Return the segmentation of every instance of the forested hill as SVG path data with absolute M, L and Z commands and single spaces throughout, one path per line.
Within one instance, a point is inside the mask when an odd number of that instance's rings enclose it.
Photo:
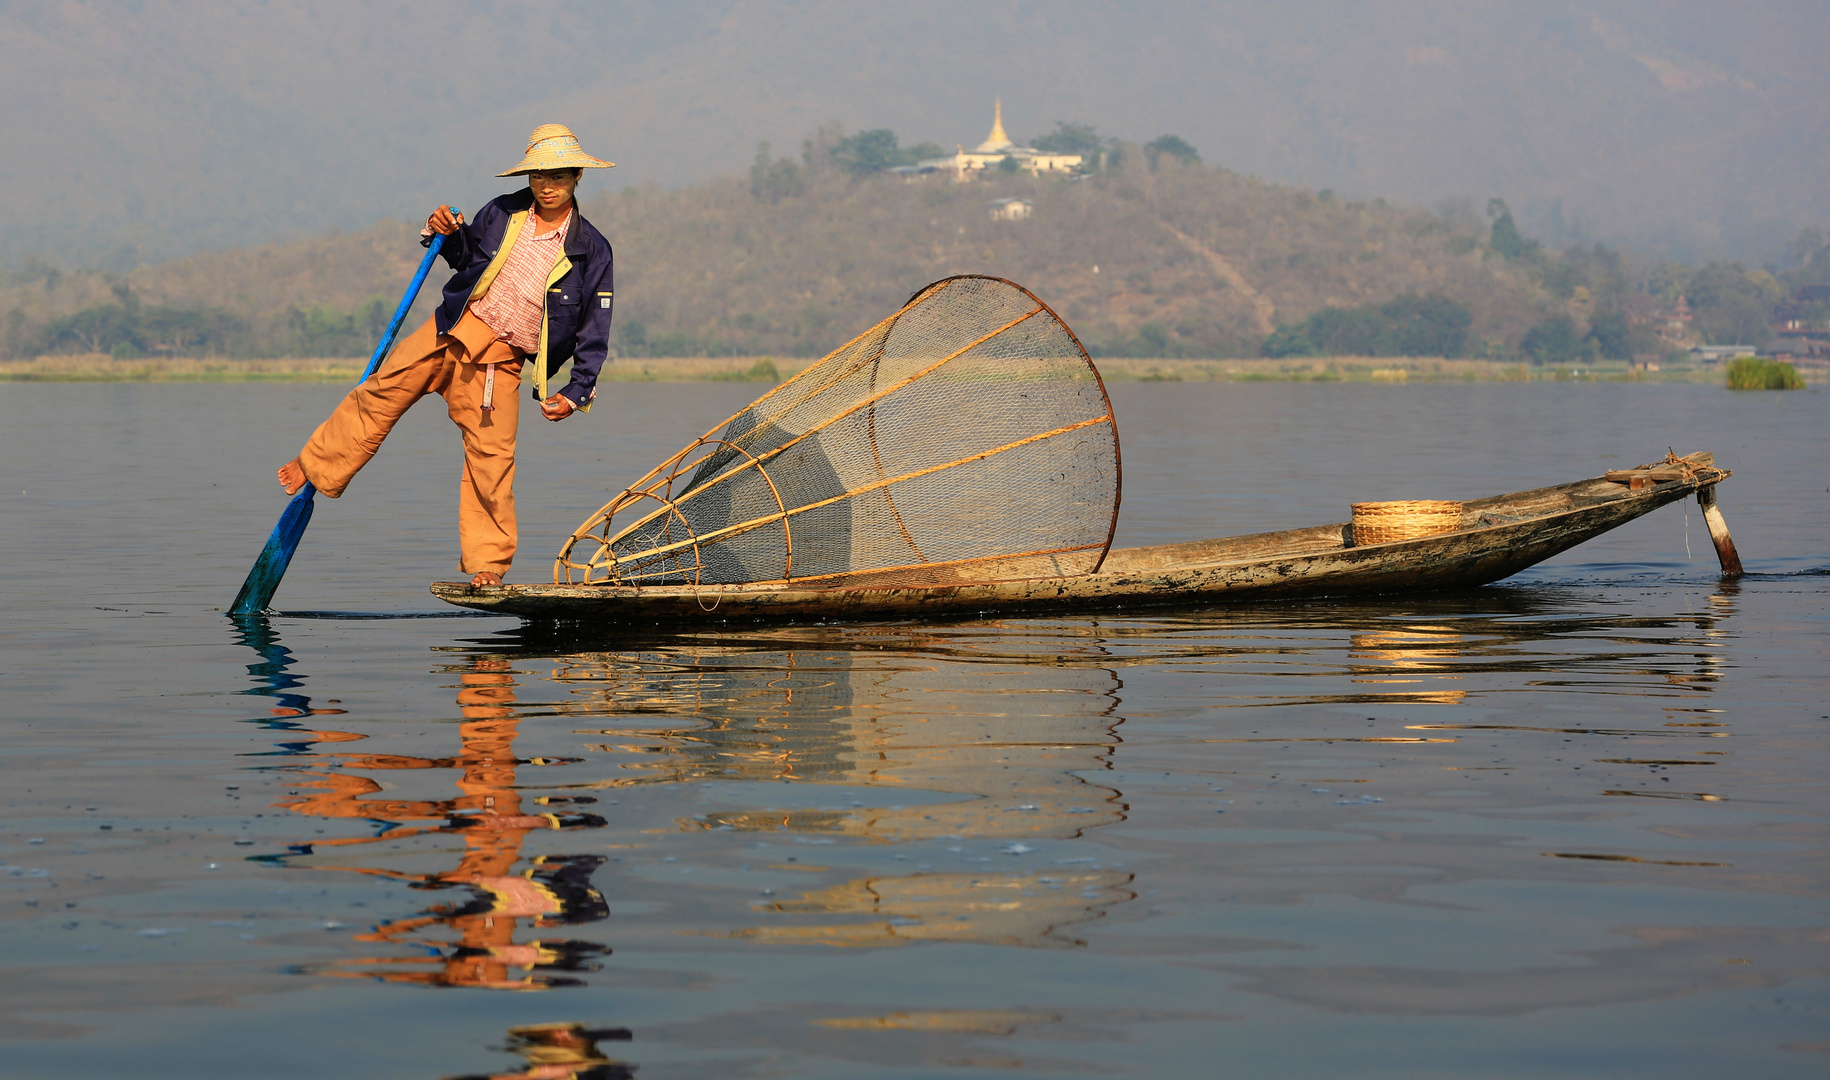
M 1514 341 L 1541 317 L 1539 291 L 1507 265 L 1487 263 L 1475 236 L 1428 212 L 1343 203 L 1201 167 L 1165 163 L 1154 172 L 1141 164 L 1074 182 L 1017 175 L 961 184 L 942 178 L 808 176 L 786 194 L 736 178 L 673 193 L 639 189 L 593 201 L 586 210 L 618 247 L 619 346 L 628 353 L 819 355 L 893 311 L 923 284 L 956 273 L 992 274 L 1023 284 L 1056 309 L 1096 354 L 1221 357 L 1258 355 L 1268 333 L 1325 307 L 1384 302 L 1402 294 L 1442 293 L 1466 305 L 1478 333 Z M 1034 203 L 1027 220 L 993 220 L 993 201 L 1014 197 Z
M 622 356 L 820 355 L 888 314 L 924 283 L 960 272 L 992 274 L 1022 283 L 1057 309 L 1097 356 L 1222 357 L 1325 351 L 1517 356 L 1533 328 L 1574 317 L 1577 337 L 1626 298 L 1627 282 L 1614 253 L 1590 248 L 1550 256 L 1519 236 L 1504 213 L 1493 224 L 1465 210 L 1458 219 L 1415 208 L 1348 202 L 1162 156 L 1155 169 L 1134 148 L 1116 166 L 1075 181 L 1000 174 L 975 182 L 810 170 L 786 161 L 760 162 L 753 174 L 670 191 L 646 186 L 584 198 L 585 214 L 611 239 L 617 254 L 615 350 Z M 0 293 L 6 353 L 111 352 L 123 355 L 338 356 L 366 353 L 420 254 L 415 226 L 388 221 L 362 232 L 200 256 L 138 269 L 126 278 L 65 274 L 39 264 L 11 274 Z M 992 202 L 1015 197 L 1034 203 L 1026 220 L 993 220 Z

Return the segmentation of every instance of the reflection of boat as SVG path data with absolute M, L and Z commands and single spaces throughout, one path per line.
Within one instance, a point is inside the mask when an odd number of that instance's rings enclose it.
M 474 588 L 464 583 L 434 582 L 431 592 L 452 604 L 531 619 L 609 624 L 757 619 L 904 617 L 951 613 L 1225 603 L 1310 596 L 1339 596 L 1428 591 L 1481 585 L 1502 579 L 1652 511 L 1694 494 L 1702 504 L 1726 572 L 1740 572 L 1714 500 L 1713 486 L 1731 474 L 1715 467 L 1708 453 L 1694 456 L 1571 483 L 1466 502 L 1458 531 L 1398 542 L 1353 546 L 1350 525 L 1340 524 L 1159 546 L 1111 550 L 1096 573 L 990 582 L 959 580 L 912 587 L 817 587 L 782 581 L 731 585 L 510 585 Z
M 570 690 L 545 707 L 578 723 L 598 778 L 565 789 L 622 793 L 663 785 L 695 784 L 699 795 L 690 815 L 675 819 L 681 833 L 827 844 L 841 838 L 873 843 L 1009 841 L 996 849 L 948 850 L 977 865 L 967 872 L 930 869 L 821 883 L 798 898 L 752 904 L 761 924 L 729 932 L 736 939 L 776 945 L 887 947 L 925 941 L 978 942 L 1029 947 L 1068 947 L 1080 944 L 1067 930 L 1133 898 L 1129 871 L 1097 866 L 1092 855 L 1038 871 L 1016 860 L 1041 841 L 1073 839 L 1125 818 L 1119 793 L 1101 782 L 1117 743 L 1117 682 L 1103 649 L 1064 642 L 1045 658 L 973 650 L 971 665 L 924 662 L 923 649 L 946 650 L 944 639 L 897 632 L 892 649 L 794 648 L 794 630 L 760 631 L 715 644 L 703 637 L 669 646 L 647 637 L 636 651 L 577 651 L 577 638 L 554 639 L 534 629 L 525 648 L 508 653 L 520 666 L 553 669 L 552 681 Z M 826 872 L 789 858 L 774 869 Z
M 1404 630 L 1384 629 L 1374 632 L 1352 634 L 1350 658 L 1375 663 L 1354 665 L 1352 681 L 1357 684 L 1418 685 L 1428 680 L 1460 680 L 1450 662 L 1460 654 L 1463 643 L 1461 634 L 1447 632 L 1447 627 L 1421 627 Z M 1465 691 L 1451 689 L 1404 691 L 1404 700 L 1419 703 L 1455 704 L 1465 699 Z
M 1106 669 L 977 665 L 967 680 L 956 666 L 871 663 L 867 655 L 840 650 L 740 650 L 700 646 L 666 650 L 664 662 L 603 652 L 541 657 L 573 695 L 550 706 L 555 713 L 594 725 L 580 730 L 594 763 L 615 764 L 606 777 L 578 785 L 593 790 L 701 781 L 705 810 L 680 823 L 692 831 L 783 832 L 895 843 L 949 836 L 1022 840 L 1075 837 L 1123 819 L 1117 793 L 1097 781 L 1118 742 L 1109 691 L 1115 680 Z M 852 794 L 779 803 L 780 781 L 848 787 Z
M 866 920 L 812 925 L 777 925 L 748 928 L 731 936 L 778 945 L 787 944 L 884 947 L 923 941 L 975 942 L 1032 947 L 1065 947 L 1085 943 L 1056 933 L 1058 927 L 1103 916 L 1105 908 L 1133 898 L 1130 873 L 1116 870 L 1077 869 L 1052 873 L 941 873 L 863 879 L 805 894 L 801 899 L 757 905 L 757 910 L 768 913 L 861 916 Z

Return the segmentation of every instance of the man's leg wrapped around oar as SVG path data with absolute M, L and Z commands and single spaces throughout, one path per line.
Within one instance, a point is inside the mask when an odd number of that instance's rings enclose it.
M 471 312 L 466 312 L 448 335 L 439 335 L 430 319 L 399 344 L 374 375 L 353 389 L 308 440 L 296 461 L 304 476 L 329 498 L 340 497 L 356 474 L 371 460 L 402 415 L 423 396 L 437 394 L 446 399 L 449 414 L 462 433 L 465 455 L 459 518 L 462 571 L 506 574 L 516 547 L 517 531 L 512 490 L 519 402 L 515 384 L 523 356 Z M 501 385 L 485 403 L 484 392 L 489 364 L 498 366 Z
M 446 344 L 430 318 L 397 345 L 374 375 L 356 385 L 306 442 L 296 461 L 305 478 L 327 497 L 339 498 L 357 472 L 372 458 L 401 416 L 425 394 L 433 391 L 444 370 Z

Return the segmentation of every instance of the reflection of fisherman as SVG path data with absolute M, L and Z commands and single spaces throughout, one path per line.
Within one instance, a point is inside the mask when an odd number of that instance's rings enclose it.
M 633 1067 L 613 1060 L 597 1048 L 596 1042 L 607 1040 L 629 1040 L 630 1032 L 626 1029 L 588 1029 L 576 1023 L 555 1023 L 516 1027 L 509 1030 L 509 1049 L 521 1056 L 528 1064 L 525 1070 L 513 1073 L 475 1074 L 448 1080 L 630 1080 L 635 1076 Z
M 427 220 L 427 243 L 433 230 L 448 237 L 441 252 L 454 271 L 436 315 L 398 344 L 377 373 L 352 390 L 296 457 L 278 470 L 279 483 L 291 495 L 308 480 L 329 497 L 338 498 L 409 407 L 430 392 L 442 396 L 463 437 L 465 457 L 459 505 L 460 567 L 474 585 L 499 585 L 511 562 L 519 539 L 513 496 L 519 401 L 512 388 L 525 358 L 534 356 L 534 394 L 546 419 L 557 421 L 589 406 L 607 350 L 612 311 L 612 251 L 604 237 L 577 213 L 574 194 L 583 169 L 613 166 L 584 153 L 570 130 L 558 124 L 534 129 L 522 162 L 499 176 L 528 176 L 528 189 L 491 200 L 470 223 L 441 206 Z M 549 396 L 548 381 L 566 360 L 574 361 L 569 384 Z M 494 392 L 498 369 L 511 380 L 499 396 Z
M 591 922 L 608 917 L 607 903 L 589 880 L 604 858 L 596 855 L 533 857 L 526 872 L 513 872 L 530 831 L 603 826 L 603 818 L 589 814 L 523 814 L 513 744 L 518 723 L 513 713 L 513 677 L 505 660 L 480 658 L 461 676 L 462 754 L 446 760 L 388 755 L 337 755 L 345 768 L 327 772 L 311 786 L 323 792 L 284 805 L 298 813 L 341 818 L 445 818 L 444 829 L 462 834 L 467 849 L 457 868 L 416 879 L 413 888 L 437 890 L 463 887 L 473 894 L 468 901 L 432 907 L 419 917 L 385 922 L 356 941 L 402 943 L 422 929 L 446 925 L 458 931 L 458 940 L 429 956 L 352 961 L 338 968 L 360 967 L 362 976 L 424 985 L 526 990 L 578 984 L 578 979 L 533 972 L 592 970 L 591 958 L 610 950 L 588 941 L 539 939 L 519 944 L 513 939 L 521 918 L 540 928 Z M 351 770 L 388 769 L 462 768 L 458 786 L 464 795 L 456 800 L 378 800 L 364 797 L 381 792 L 380 784 Z M 372 839 L 399 839 L 404 831 L 394 830 Z M 437 965 L 433 970 L 413 970 L 425 964 Z M 407 878 L 387 871 L 365 871 Z

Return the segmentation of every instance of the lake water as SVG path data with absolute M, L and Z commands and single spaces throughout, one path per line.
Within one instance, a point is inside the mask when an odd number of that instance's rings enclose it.
M 1437 596 L 1066 617 L 696 629 L 598 638 L 448 610 L 424 591 L 455 564 L 456 439 L 437 402 L 422 404 L 346 496 L 319 509 L 270 617 L 234 623 L 222 614 L 284 503 L 270 478 L 342 392 L 318 386 L 0 385 L 0 644 L 0 1073 L 8 1077 L 697 1077 L 1809 1077 L 1830 1068 L 1830 436 L 1822 393 L 1734 394 L 1704 386 L 1156 384 L 1114 388 L 1126 469 L 1121 546 L 1341 521 L 1354 500 L 1495 495 L 1706 448 L 1737 474 L 1719 490 L 1750 576 L 1724 584 L 1695 505 L 1670 506 L 1499 586 Z M 545 580 L 559 539 L 623 484 L 755 395 L 755 386 L 622 384 L 589 418 L 523 425 L 522 556 L 512 580 Z

